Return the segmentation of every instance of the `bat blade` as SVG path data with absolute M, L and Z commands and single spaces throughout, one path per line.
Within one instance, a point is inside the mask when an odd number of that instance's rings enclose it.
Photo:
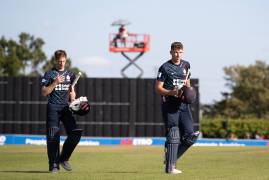
M 82 74 L 83 73 L 79 72 L 76 77 L 72 84 L 73 87 L 76 85 L 79 79 Z

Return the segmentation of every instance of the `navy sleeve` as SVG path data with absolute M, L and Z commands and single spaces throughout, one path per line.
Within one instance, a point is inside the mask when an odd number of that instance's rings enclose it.
M 163 66 L 161 66 L 158 71 L 157 80 L 163 82 L 165 81 L 165 72 Z
M 190 64 L 191 63 L 187 62 L 185 67 L 186 71 L 189 71 L 189 75 L 187 79 L 190 79 L 191 75 L 190 68 Z
M 187 62 L 187 65 L 186 65 L 189 70 L 190 68 L 190 64 L 191 63 Z
M 51 82 L 50 76 L 48 72 L 46 72 L 42 78 L 41 81 L 41 86 L 48 86 L 52 83 Z

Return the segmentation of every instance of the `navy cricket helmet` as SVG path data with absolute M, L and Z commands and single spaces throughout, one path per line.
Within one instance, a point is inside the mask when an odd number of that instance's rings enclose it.
M 189 104 L 191 104 L 195 102 L 196 100 L 196 92 L 194 88 L 192 87 L 188 87 L 184 86 L 183 88 L 183 92 L 182 97 L 181 96 L 183 102 Z

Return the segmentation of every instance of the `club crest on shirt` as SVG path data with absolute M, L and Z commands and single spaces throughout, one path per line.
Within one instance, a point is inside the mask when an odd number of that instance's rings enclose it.
M 186 73 L 186 69 L 183 69 L 184 76 L 185 74 L 186 76 L 187 71 Z
M 66 81 L 70 82 L 68 81 L 70 81 L 70 76 L 68 74 L 66 77 Z

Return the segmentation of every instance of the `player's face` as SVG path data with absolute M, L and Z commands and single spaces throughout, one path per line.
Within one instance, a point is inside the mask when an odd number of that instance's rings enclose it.
M 60 57 L 57 61 L 56 59 L 57 63 L 57 69 L 60 70 L 64 70 L 66 62 L 66 58 L 67 57 L 64 56 Z
M 172 57 L 172 61 L 175 63 L 180 62 L 180 61 L 182 58 L 184 52 L 183 49 L 174 49 L 170 51 Z

